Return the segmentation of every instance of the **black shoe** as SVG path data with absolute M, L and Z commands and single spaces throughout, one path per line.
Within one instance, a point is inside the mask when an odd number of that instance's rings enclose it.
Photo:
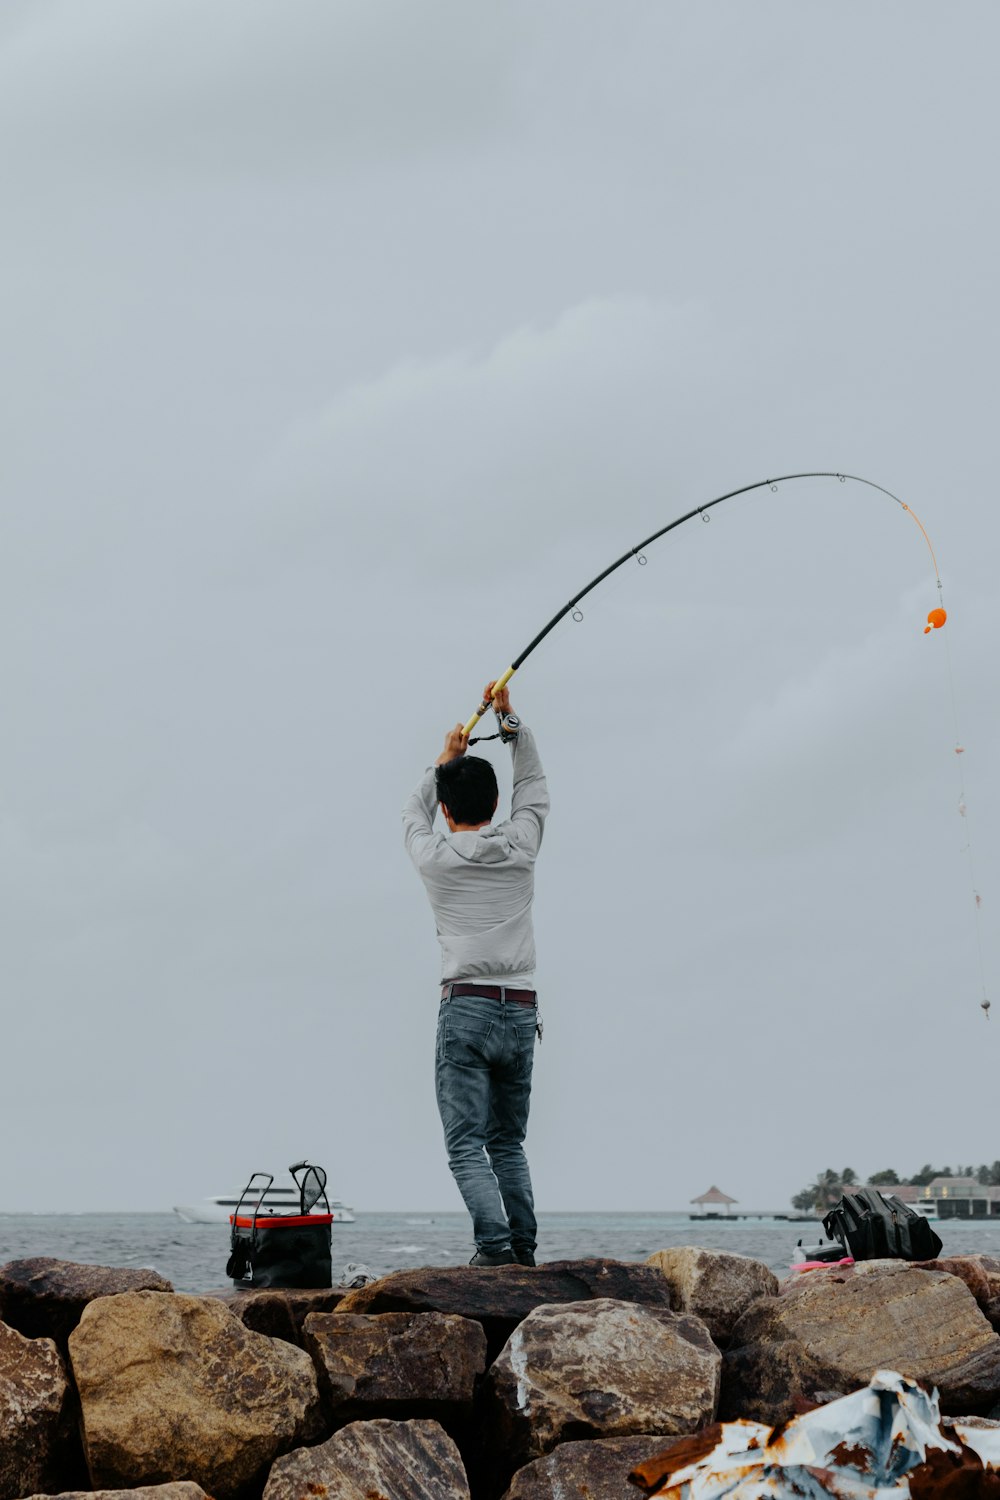
M 478 1250 L 469 1263 L 471 1267 L 497 1267 L 516 1263 L 514 1253 L 509 1248 L 492 1255 Z
M 530 1267 L 534 1267 L 536 1263 L 533 1251 L 526 1249 L 514 1248 L 513 1252 L 516 1262 L 520 1265 Z

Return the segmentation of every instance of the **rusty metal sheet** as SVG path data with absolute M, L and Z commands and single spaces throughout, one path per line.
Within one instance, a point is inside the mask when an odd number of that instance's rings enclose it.
M 958 1470 L 968 1477 L 981 1472 L 981 1495 L 1000 1494 L 1000 1428 L 978 1423 L 942 1424 L 937 1394 L 894 1371 L 878 1371 L 868 1387 L 803 1414 L 776 1430 L 747 1420 L 725 1423 L 632 1471 L 631 1480 L 646 1493 L 669 1500 L 845 1500 L 930 1500 L 947 1494 Z

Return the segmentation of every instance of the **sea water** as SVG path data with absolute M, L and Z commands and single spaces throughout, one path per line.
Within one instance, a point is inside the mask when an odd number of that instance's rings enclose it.
M 38 1256 L 121 1267 L 153 1269 L 172 1282 L 178 1291 L 202 1292 L 225 1287 L 229 1240 L 228 1225 L 184 1224 L 175 1214 L 0 1215 L 0 1262 Z M 767 1263 L 780 1277 L 786 1273 L 798 1242 L 817 1243 L 822 1225 L 760 1219 L 693 1221 L 684 1213 L 543 1213 L 539 1219 L 538 1261 L 601 1257 L 640 1262 L 658 1249 L 684 1245 L 698 1245 L 742 1253 Z M 462 1212 L 359 1213 L 354 1223 L 332 1225 L 334 1281 L 346 1263 L 362 1263 L 376 1276 L 403 1269 L 466 1264 L 474 1250 L 468 1217 Z M 989 1221 L 948 1221 L 933 1225 L 943 1242 L 943 1255 L 982 1253 L 1000 1256 L 1000 1219 Z

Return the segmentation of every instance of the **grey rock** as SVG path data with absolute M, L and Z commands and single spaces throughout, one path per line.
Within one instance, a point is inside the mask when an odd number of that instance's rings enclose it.
M 343 1288 L 318 1288 L 314 1289 L 270 1288 L 248 1291 L 228 1288 L 214 1293 L 247 1328 L 274 1338 L 279 1338 L 304 1349 L 304 1323 L 309 1314 L 332 1312 L 337 1308 L 345 1293 Z
M 529 1463 L 515 1474 L 504 1500 L 637 1500 L 637 1491 L 627 1478 L 635 1466 L 664 1452 L 680 1440 L 672 1437 L 643 1435 L 620 1438 L 565 1442 L 550 1453 Z
M 605 1259 L 545 1262 L 534 1269 L 514 1265 L 486 1270 L 469 1267 L 408 1270 L 394 1273 L 360 1289 L 348 1292 L 337 1308 L 339 1312 L 364 1313 L 441 1311 L 479 1321 L 487 1336 L 488 1362 L 494 1359 L 516 1326 L 534 1309 L 543 1305 L 575 1303 L 589 1298 L 608 1298 L 670 1309 L 672 1291 L 661 1273 L 654 1267 Z
M 424 1420 L 401 1422 L 377 1419 L 350 1424 L 320 1446 L 300 1449 L 274 1462 L 262 1500 L 411 1500 L 470 1500 L 469 1484 L 456 1446 L 436 1422 Z
M 70 1389 L 64 1364 L 53 1340 L 29 1338 L 0 1322 L 0 1500 L 14 1500 L 33 1491 L 59 1486 L 66 1471 L 67 1447 L 72 1443 L 69 1427 Z
M 752 1258 L 724 1251 L 698 1247 L 678 1247 L 657 1251 L 645 1262 L 659 1269 L 671 1287 L 674 1309 L 696 1315 L 706 1323 L 715 1342 L 723 1344 L 727 1341 L 738 1318 L 750 1303 L 763 1296 L 778 1295 L 779 1281 L 768 1267 Z
M 199 1485 L 190 1481 L 178 1481 L 161 1485 L 145 1486 L 129 1489 L 80 1490 L 64 1491 L 57 1495 L 39 1494 L 28 1496 L 25 1500 L 211 1500 Z
M 551 1451 L 557 1444 L 571 1439 L 615 1437 L 658 1432 L 669 1436 L 688 1433 L 714 1418 L 719 1392 L 721 1357 L 702 1322 L 693 1316 L 607 1298 L 569 1305 L 539 1307 L 520 1323 L 486 1377 L 487 1407 L 494 1430 L 497 1454 L 521 1464 Z
M 827 1400 L 865 1385 L 877 1369 L 892 1369 L 938 1386 L 945 1414 L 986 1412 L 1000 1396 L 1000 1341 L 962 1281 L 942 1271 L 919 1269 L 898 1261 L 861 1263 L 858 1268 L 808 1272 L 784 1287 L 781 1296 L 754 1302 L 736 1323 L 725 1359 L 721 1411 L 723 1418 L 746 1417 L 769 1423 L 783 1422 L 794 1414 L 796 1398 Z
M 477 1380 L 486 1368 L 486 1338 L 480 1325 L 472 1320 L 440 1313 L 386 1313 L 373 1315 L 338 1313 L 312 1313 L 305 1321 L 305 1344 L 313 1357 L 327 1409 L 339 1421 L 356 1416 L 430 1417 L 445 1422 L 470 1411 Z
M 996 1332 L 1000 1332 L 1000 1258 L 981 1254 L 970 1255 L 941 1258 L 931 1262 L 921 1263 L 923 1268 L 943 1271 L 956 1276 L 964 1282 L 975 1298 L 978 1305 Z

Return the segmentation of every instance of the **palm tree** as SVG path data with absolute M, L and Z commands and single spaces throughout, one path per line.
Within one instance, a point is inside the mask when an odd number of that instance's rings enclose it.
M 823 1214 L 836 1205 L 843 1195 L 843 1188 L 857 1183 L 857 1173 L 848 1166 L 840 1174 L 829 1168 L 819 1174 L 816 1181 L 794 1196 L 791 1201 L 794 1207 L 803 1211 L 813 1210 L 818 1213 Z

